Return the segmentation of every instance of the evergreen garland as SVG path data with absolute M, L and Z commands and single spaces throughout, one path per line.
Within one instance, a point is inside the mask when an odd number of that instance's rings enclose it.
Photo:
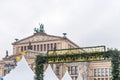
M 96 58 L 98 58 L 98 61 L 103 60 L 111 60 L 112 66 L 112 80 L 120 80 L 120 51 L 116 50 L 108 50 L 110 51 L 102 52 L 91 53 L 87 53 L 75 54 L 76 53 L 71 54 L 57 55 L 49 56 L 45 55 L 47 56 L 42 56 L 38 55 L 36 59 L 36 63 L 35 74 L 36 74 L 35 76 L 35 80 L 43 80 L 43 75 L 44 77 L 43 72 L 44 72 L 43 68 L 43 64 L 48 63 L 50 63 L 47 61 L 52 60 L 53 62 L 51 63 L 57 63 L 57 62 L 54 61 L 58 61 L 59 64 L 60 63 L 64 62 L 62 63 L 71 62 L 76 62 L 78 59 L 78 63 L 79 62 L 82 62 L 80 61 L 79 60 L 80 59 L 85 59 L 82 61 L 87 61 L 86 62 L 90 61 L 94 61 L 97 59 L 93 60 L 89 60 L 93 57 Z
M 111 60 L 112 66 L 112 80 L 120 80 L 120 51 L 116 50 L 112 51 L 111 57 L 113 59 Z
M 43 64 L 46 62 L 43 62 L 44 60 L 42 56 L 37 56 L 36 61 L 35 73 L 36 75 L 35 76 L 35 80 L 43 80 L 43 74 L 44 70 L 43 69 Z

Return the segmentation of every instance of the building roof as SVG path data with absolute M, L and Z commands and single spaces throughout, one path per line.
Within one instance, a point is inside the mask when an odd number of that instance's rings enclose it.
M 13 45 L 22 44 L 30 42 L 36 43 L 39 42 L 54 41 L 63 40 L 67 40 L 68 41 L 77 47 L 80 47 L 78 45 L 73 42 L 69 39 L 68 38 L 59 36 L 49 35 L 43 32 L 37 32 L 39 33 L 35 33 L 32 35 L 17 41 L 11 44 Z

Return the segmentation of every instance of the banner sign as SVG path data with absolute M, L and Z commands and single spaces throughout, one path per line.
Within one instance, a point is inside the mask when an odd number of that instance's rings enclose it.
M 92 47 L 85 47 L 79 48 L 69 49 L 55 50 L 48 51 L 47 55 L 49 56 L 58 55 L 71 54 L 75 54 L 88 53 L 92 53 L 101 52 L 105 52 L 105 46 L 96 46 Z
M 80 54 L 90 54 L 88 55 L 93 54 L 94 54 L 98 52 L 105 52 L 105 46 L 98 46 L 94 47 L 88 47 L 73 49 L 66 49 L 53 51 L 49 51 L 47 55 L 48 55 L 49 58 L 51 55 L 51 58 L 48 59 L 48 63 L 54 63 L 69 62 L 75 62 L 73 61 L 77 62 L 77 61 L 79 62 L 82 61 L 80 62 L 85 61 L 89 61 L 102 60 L 102 56 L 95 56 L 97 55 L 87 56 L 87 57 L 84 55 L 84 57 L 79 56 L 79 53 Z M 52 58 L 52 55 L 53 56 L 58 56 L 56 58 Z M 63 58 L 59 57 L 61 56 L 65 57 Z M 75 54 L 78 55 L 78 56 L 73 55 Z M 70 55 L 71 53 L 72 55 L 73 56 Z
M 48 61 L 49 65 L 51 63 L 60 63 L 69 62 L 67 63 L 72 62 L 79 62 L 92 61 L 96 61 L 103 60 L 101 56 L 96 56 L 88 57 L 80 58 L 82 57 L 77 58 L 73 56 L 73 58 L 63 58 L 65 59 L 60 58 L 56 58 L 50 59 L 49 57 Z

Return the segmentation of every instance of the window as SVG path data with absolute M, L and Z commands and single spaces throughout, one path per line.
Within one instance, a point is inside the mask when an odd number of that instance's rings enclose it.
M 49 50 L 49 44 L 47 44 L 47 50 Z
M 57 66 L 56 69 L 56 75 L 59 75 L 59 66 Z
M 56 48 L 56 43 L 54 43 L 54 50 L 56 50 L 57 46 Z
M 53 50 L 53 44 L 51 42 L 51 50 Z
M 78 74 L 77 70 L 78 72 L 78 67 L 76 65 L 75 67 L 75 74 Z
M 41 51 L 43 51 L 43 48 L 42 43 L 40 49 L 41 47 Z
M 95 77 L 94 80 L 97 80 Z
M 44 44 L 44 51 L 46 51 L 46 44 Z
M 71 71 L 69 70 L 71 70 L 69 66 L 68 69 L 69 74 L 71 74 Z
M 71 73 L 72 75 L 76 75 L 77 73 L 77 66 L 72 66 L 71 69 Z
M 105 76 L 108 76 L 109 74 L 109 69 L 107 68 L 105 68 Z
M 21 46 L 21 51 L 23 51 L 23 46 Z
M 108 80 L 108 78 L 105 78 L 105 80 Z
M 97 79 L 100 80 L 100 78 Z
M 98 68 L 98 76 L 101 76 L 101 70 L 102 69 Z
M 34 45 L 34 49 L 36 52 L 36 45 Z
M 105 74 L 104 68 L 102 68 L 101 71 L 101 76 L 104 76 Z
M 104 78 L 101 78 L 101 80 L 104 80 Z
M 39 45 L 37 45 L 37 51 L 39 51 Z
M 98 70 L 94 69 L 94 76 L 97 76 L 97 71 Z
M 71 74 L 75 74 L 75 67 L 73 65 L 71 68 Z
M 26 46 L 24 46 L 24 50 L 26 50 Z

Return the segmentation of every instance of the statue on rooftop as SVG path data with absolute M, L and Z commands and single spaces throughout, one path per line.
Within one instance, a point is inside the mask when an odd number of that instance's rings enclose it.
M 32 46 L 30 41 L 28 44 L 28 50 L 32 50 Z
M 43 24 L 39 24 L 40 26 L 40 32 L 44 32 L 44 25 Z
M 34 28 L 34 32 L 37 33 L 39 32 L 38 28 Z
M 8 56 L 8 50 L 6 50 L 6 54 L 5 58 L 9 57 Z
M 43 24 L 39 24 L 40 28 L 34 28 L 34 32 L 37 33 L 41 32 L 45 32 L 44 29 L 44 25 Z

